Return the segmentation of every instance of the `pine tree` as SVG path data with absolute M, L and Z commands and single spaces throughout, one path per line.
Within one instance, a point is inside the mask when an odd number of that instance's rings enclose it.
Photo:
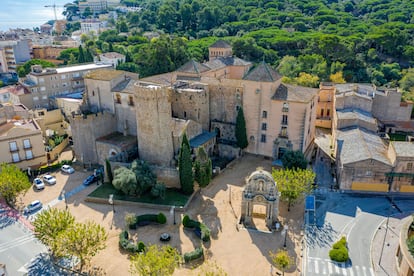
M 189 142 L 187 137 L 185 133 L 184 133 L 179 154 L 179 177 L 182 191 L 186 194 L 190 194 L 193 193 L 194 189 L 194 180 L 192 168 L 192 163 L 191 150 Z
M 235 133 L 237 144 L 241 149 L 245 149 L 248 145 L 247 135 L 246 130 L 246 124 L 242 107 L 240 107 L 237 115 L 236 122 Z
M 79 63 L 85 63 L 85 55 L 84 51 L 82 47 L 82 45 L 80 45 L 78 49 L 79 49 L 78 62 Z

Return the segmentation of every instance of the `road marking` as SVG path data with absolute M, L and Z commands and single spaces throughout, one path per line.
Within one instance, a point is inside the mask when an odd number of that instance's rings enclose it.
M 315 273 L 319 274 L 319 272 L 318 261 L 316 260 L 314 260 L 315 269 Z
M 32 234 L 27 234 L 25 235 L 10 241 L 0 244 L 0 253 L 6 251 L 10 249 L 24 244 L 34 240 L 36 239 L 34 235 Z

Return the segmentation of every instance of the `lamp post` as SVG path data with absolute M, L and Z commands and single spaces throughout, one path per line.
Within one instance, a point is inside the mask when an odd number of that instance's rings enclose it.
M 68 209 L 67 198 L 66 197 L 66 193 L 64 189 L 62 192 L 62 198 L 64 201 L 65 202 L 65 206 L 66 210 Z
M 115 213 L 114 203 L 113 198 L 113 194 L 110 194 L 109 197 L 108 201 L 111 206 L 112 204 L 113 213 Z
M 173 206 L 173 224 L 176 225 L 176 221 L 175 210 L 176 206 Z
M 284 228 L 285 232 L 285 236 L 283 248 L 284 246 L 285 250 L 287 246 L 286 242 L 287 243 L 288 230 L 289 228 L 287 223 L 285 226 L 285 230 Z

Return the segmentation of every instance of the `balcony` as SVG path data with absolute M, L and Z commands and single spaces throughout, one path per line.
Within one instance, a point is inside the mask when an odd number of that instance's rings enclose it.
M 278 137 L 280 138 L 284 138 L 288 139 L 288 135 L 287 132 L 283 132 L 279 133 Z

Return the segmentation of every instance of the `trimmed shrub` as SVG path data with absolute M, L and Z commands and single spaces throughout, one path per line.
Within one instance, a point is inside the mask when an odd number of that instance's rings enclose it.
M 199 247 L 194 250 L 195 251 L 189 252 L 184 254 L 184 261 L 187 263 L 191 261 L 199 258 L 203 256 L 204 256 L 203 248 Z
M 331 260 L 339 262 L 345 262 L 349 259 L 349 255 L 347 247 L 347 242 L 345 237 L 342 237 L 340 240 L 333 244 L 332 248 L 329 252 L 329 256 Z
M 127 213 L 125 216 L 125 222 L 129 229 L 136 229 L 137 225 L 137 217 L 133 214 L 131 213 Z
M 184 227 L 188 227 L 188 224 L 190 219 L 188 215 L 185 215 L 183 218 L 182 223 Z
M 132 253 L 143 252 L 145 249 L 145 244 L 141 241 L 137 243 L 131 242 L 129 239 L 129 235 L 128 231 L 124 230 L 119 235 L 119 246 L 123 249 L 127 251 Z
M 210 229 L 203 223 L 190 219 L 188 215 L 185 215 L 182 222 L 184 227 L 189 228 L 195 229 L 195 232 L 204 242 L 206 242 L 210 241 Z M 199 236 L 198 233 L 201 232 L 201 235 Z
M 157 216 L 157 222 L 160 224 L 165 224 L 167 220 L 165 215 L 163 213 L 159 213 Z

